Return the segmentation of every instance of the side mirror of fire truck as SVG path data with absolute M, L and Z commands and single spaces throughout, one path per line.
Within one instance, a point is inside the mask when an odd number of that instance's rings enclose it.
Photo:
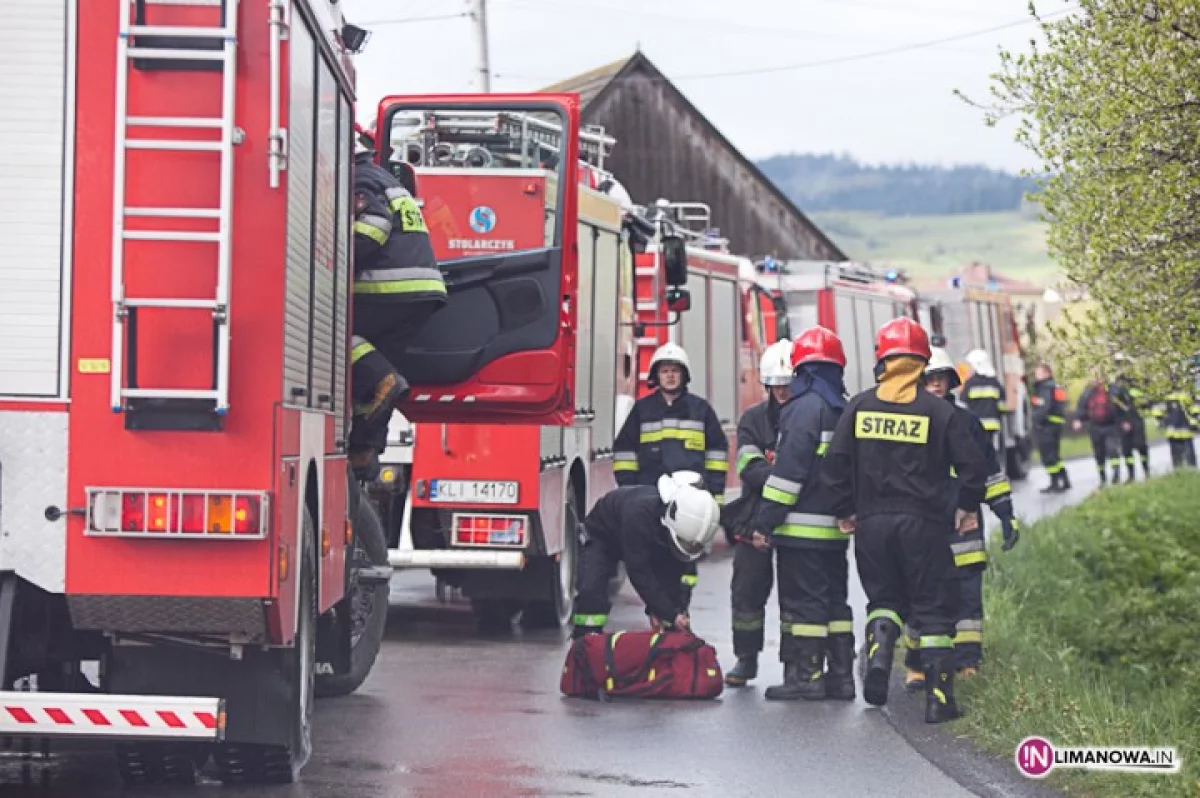
M 682 237 L 674 236 L 664 236 L 661 241 L 661 248 L 666 277 L 666 281 L 669 286 L 684 286 L 687 282 L 687 258 L 686 245 Z
M 677 315 L 691 309 L 690 293 L 686 288 L 674 287 L 667 290 L 666 295 L 667 306 L 670 311 L 676 313 L 675 323 L 679 320 Z

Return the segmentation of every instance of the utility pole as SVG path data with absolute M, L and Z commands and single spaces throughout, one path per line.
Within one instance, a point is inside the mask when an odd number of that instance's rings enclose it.
M 488 42 L 486 0 L 468 0 L 471 9 L 469 14 L 474 24 L 477 48 L 477 71 L 478 75 L 477 86 L 483 93 L 491 93 L 491 73 Z

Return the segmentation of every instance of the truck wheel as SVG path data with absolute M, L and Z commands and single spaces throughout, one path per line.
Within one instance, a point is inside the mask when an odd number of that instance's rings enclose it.
M 627 580 L 627 576 L 624 563 L 620 561 L 615 573 L 610 579 L 608 585 L 608 593 L 610 601 L 614 601 L 620 593 Z
M 314 697 L 314 681 L 318 606 L 315 525 L 310 511 L 306 508 L 304 513 L 298 576 L 300 583 L 297 628 L 293 647 L 282 651 L 281 671 L 290 693 L 292 740 L 287 746 L 235 744 L 218 746 L 213 757 L 224 783 L 293 784 L 309 759 L 312 751 L 311 734 Z
M 1022 481 L 1028 476 L 1024 464 L 1021 449 L 1017 446 L 1007 448 L 1005 468 L 1006 474 L 1011 481 Z
M 186 743 L 120 743 L 116 749 L 118 768 L 122 781 L 130 786 L 155 784 L 172 785 L 193 785 L 196 781 L 198 766 L 202 766 L 207 758 L 207 750 L 202 746 L 190 746 Z
M 545 580 L 553 583 L 546 586 L 551 591 L 552 599 L 530 602 L 524 613 L 523 620 L 526 625 L 535 628 L 557 629 L 569 624 L 572 615 L 577 565 L 578 541 L 578 517 L 573 495 L 569 495 L 564 507 L 564 527 L 563 548 L 556 562 L 552 557 L 546 557 Z
M 520 609 L 520 603 L 512 599 L 494 598 L 471 598 L 471 607 L 473 615 L 481 629 L 490 630 L 502 630 L 510 628 L 514 617 Z
M 388 565 L 388 552 L 381 521 L 373 503 L 363 497 L 359 503 L 354 525 L 354 545 L 345 601 L 341 602 L 339 623 L 350 623 L 351 667 L 349 672 L 342 674 L 320 674 L 315 677 L 315 696 L 320 697 L 335 697 L 349 695 L 360 687 L 371 671 L 380 649 L 387 621 L 388 611 L 389 583 L 385 581 L 360 581 L 359 570 Z

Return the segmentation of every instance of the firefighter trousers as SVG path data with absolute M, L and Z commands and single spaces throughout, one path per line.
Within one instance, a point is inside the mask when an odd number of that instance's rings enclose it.
M 1116 424 L 1102 425 L 1092 424 L 1089 428 L 1089 435 L 1094 459 L 1102 481 L 1106 479 L 1106 466 L 1111 473 L 1114 482 L 1119 481 L 1121 465 L 1123 461 L 1121 450 L 1121 430 Z
M 886 618 L 898 627 L 908 626 L 919 631 L 919 645 L 922 650 L 952 649 L 959 610 L 960 588 L 950 547 L 947 541 L 944 522 L 907 514 L 878 514 L 859 519 L 855 536 L 855 557 L 859 576 L 868 600 L 867 624 Z
M 1065 469 L 1061 459 L 1061 448 L 1062 426 L 1055 424 L 1046 424 L 1037 427 L 1036 432 L 1039 456 L 1047 474 L 1054 478 Z
M 738 658 L 755 655 L 764 649 L 765 609 L 774 585 L 774 560 L 772 548 L 761 552 L 748 542 L 740 541 L 734 547 L 733 569 L 731 584 L 732 625 L 734 652 Z
M 852 612 L 848 604 L 848 569 L 846 545 L 836 544 L 829 547 L 779 546 L 776 555 L 777 561 L 781 631 L 780 658 L 783 662 L 800 662 L 803 658 L 804 639 L 826 639 L 832 635 L 853 633 Z
M 588 538 L 580 550 L 577 568 L 573 623 L 575 636 L 593 632 L 601 632 L 607 623 L 612 604 L 609 592 L 610 582 L 616 574 L 620 558 L 611 545 L 598 538 Z M 691 592 L 697 581 L 695 563 L 684 564 L 667 558 L 653 565 L 656 578 L 672 600 L 686 611 L 690 604 Z M 660 619 L 671 623 L 674 618 Z
M 356 404 L 370 401 L 379 382 L 391 374 L 399 374 L 395 365 L 402 360 L 409 345 L 432 315 L 444 304 L 441 300 L 404 303 L 361 302 L 356 300 L 354 306 L 353 333 L 356 339 L 352 357 L 351 396 Z M 367 424 L 356 411 L 349 437 L 349 448 L 354 450 L 369 449 L 381 453 L 386 447 L 387 430 L 390 414 L 379 424 Z
M 1169 438 L 1169 445 L 1173 467 L 1178 468 L 1189 466 L 1193 468 L 1197 466 L 1197 458 L 1193 438 Z
M 954 641 L 956 668 L 978 667 L 982 661 L 984 608 L 983 604 L 983 568 L 978 566 L 958 569 L 960 592 L 960 599 Z

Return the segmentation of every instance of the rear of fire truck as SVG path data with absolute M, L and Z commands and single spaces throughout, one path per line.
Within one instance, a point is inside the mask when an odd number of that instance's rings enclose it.
M 381 102 L 377 124 L 381 161 L 398 172 L 413 167 L 418 196 L 439 262 L 448 282 L 450 300 L 421 333 L 399 368 L 417 386 L 392 429 L 394 443 L 383 458 L 382 480 L 372 491 L 385 511 L 393 567 L 432 569 L 439 586 L 462 589 L 481 623 L 504 624 L 520 611 L 528 624 L 556 627 L 569 622 L 573 598 L 578 521 L 598 496 L 613 486 L 611 455 L 619 396 L 632 396 L 632 255 L 619 201 L 601 191 L 595 177 L 611 140 L 598 131 L 580 131 L 577 96 L 530 94 L 418 98 L 390 97 Z
M 329 0 L 126 0 L 107 2 L 11 3 L 0 44 L 26 65 L 1 77 L 11 134 L 0 161 L 5 243 L 0 268 L 0 735 L 97 737 L 117 741 L 122 777 L 133 783 L 190 781 L 210 756 L 224 782 L 292 782 L 310 756 L 313 693 L 348 693 L 366 677 L 379 645 L 388 600 L 386 554 L 377 521 L 347 476 L 345 451 L 351 224 L 350 191 L 353 82 L 339 14 Z

